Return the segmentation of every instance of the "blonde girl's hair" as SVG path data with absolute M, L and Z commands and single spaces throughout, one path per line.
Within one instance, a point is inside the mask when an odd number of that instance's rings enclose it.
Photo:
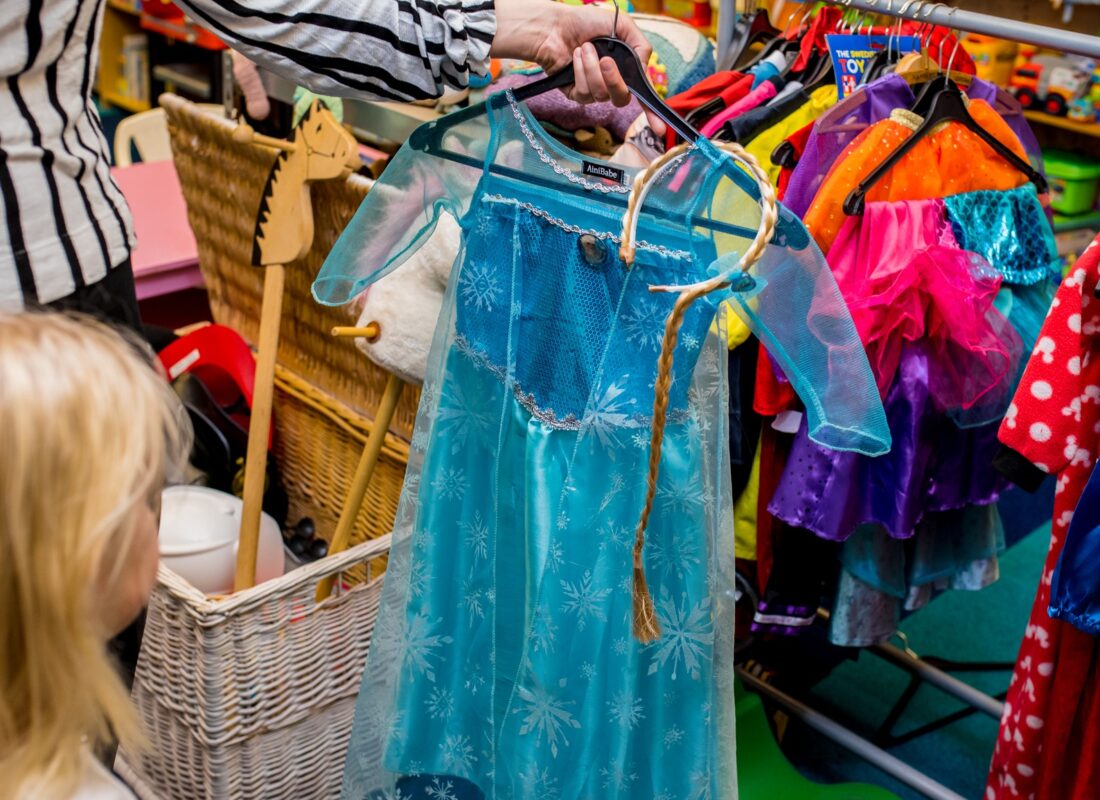
M 51 798 L 71 797 L 85 768 L 88 751 L 117 739 L 130 746 L 142 745 L 137 716 L 106 648 L 107 633 L 98 613 L 102 597 L 117 580 L 135 531 L 135 513 L 143 503 L 157 509 L 167 472 L 177 469 L 189 448 L 190 426 L 166 379 L 154 367 L 149 348 L 89 319 L 55 313 L 0 314 L 0 783 L 0 796 Z

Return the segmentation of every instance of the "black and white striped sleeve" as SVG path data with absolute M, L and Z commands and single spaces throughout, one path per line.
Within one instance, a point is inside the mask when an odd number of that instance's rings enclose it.
M 424 99 L 441 95 L 445 90 L 466 88 L 471 71 L 481 76 L 487 72 L 490 46 L 496 30 L 495 0 L 180 0 L 179 4 L 197 21 L 255 62 L 320 94 L 390 100 Z

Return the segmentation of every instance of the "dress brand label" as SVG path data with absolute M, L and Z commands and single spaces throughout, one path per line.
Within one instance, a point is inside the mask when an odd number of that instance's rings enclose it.
M 583 161 L 583 174 L 612 181 L 621 184 L 625 184 L 625 171 L 607 164 Z

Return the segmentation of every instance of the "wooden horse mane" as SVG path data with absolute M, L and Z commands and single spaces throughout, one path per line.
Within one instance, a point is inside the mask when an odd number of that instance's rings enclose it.
M 283 150 L 279 152 L 266 180 L 261 196 L 254 232 L 251 262 L 253 266 L 263 266 L 265 262 L 262 255 L 261 242 L 266 240 L 265 228 L 270 221 L 271 207 L 270 202 L 274 194 L 286 162 L 290 156 L 291 152 Z
M 253 239 L 252 264 L 258 266 L 287 263 L 308 253 L 313 233 L 312 208 L 309 200 L 308 181 L 338 176 L 344 170 L 358 168 L 357 144 L 320 100 L 315 99 L 294 128 L 287 142 L 252 135 L 254 140 L 280 149 L 267 178 L 260 199 Z M 320 148 L 314 138 L 323 138 L 328 146 Z

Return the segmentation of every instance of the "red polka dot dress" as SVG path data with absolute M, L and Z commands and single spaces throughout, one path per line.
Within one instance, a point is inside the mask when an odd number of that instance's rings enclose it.
M 1100 797 L 1100 648 L 1096 639 L 1048 615 L 1051 581 L 1076 504 L 1090 476 L 1100 448 L 1100 299 L 1096 299 L 1100 240 L 1094 241 L 1059 288 L 1019 387 L 998 434 L 1002 443 L 1047 474 L 1057 475 L 1051 544 L 1009 690 L 986 789 L 985 800 L 1095 800 Z

